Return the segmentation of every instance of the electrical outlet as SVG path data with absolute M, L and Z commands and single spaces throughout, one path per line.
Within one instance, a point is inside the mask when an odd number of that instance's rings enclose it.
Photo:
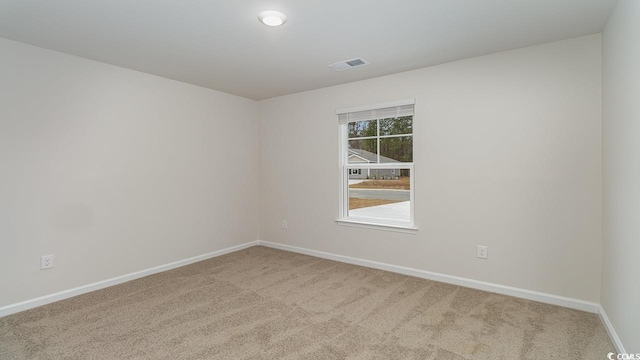
M 488 247 L 486 246 L 482 246 L 478 245 L 477 248 L 477 256 L 478 258 L 487 259 L 488 257 Z
M 52 268 L 54 267 L 54 255 L 43 255 L 45 256 L 41 256 L 41 270 Z
M 488 257 L 488 247 L 486 246 L 477 245 L 477 256 L 478 258 L 487 259 Z
M 288 222 L 285 220 L 283 220 L 281 225 L 282 229 L 288 229 Z

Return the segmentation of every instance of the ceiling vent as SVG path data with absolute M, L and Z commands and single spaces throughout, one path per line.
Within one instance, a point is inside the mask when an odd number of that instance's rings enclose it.
M 336 71 L 341 71 L 357 67 L 363 66 L 369 64 L 369 62 L 364 59 L 360 58 L 357 58 L 349 60 L 343 61 L 328 65 L 330 68 Z

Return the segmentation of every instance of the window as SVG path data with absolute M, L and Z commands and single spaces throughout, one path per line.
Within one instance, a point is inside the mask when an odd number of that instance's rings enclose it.
M 404 101 L 337 111 L 340 124 L 340 162 L 341 176 L 340 215 L 339 222 L 391 228 L 414 230 L 414 191 L 413 134 L 414 100 Z

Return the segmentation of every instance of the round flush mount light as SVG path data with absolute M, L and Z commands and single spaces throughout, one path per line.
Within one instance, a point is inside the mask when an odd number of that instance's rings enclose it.
M 258 19 L 263 23 L 268 26 L 278 26 L 282 25 L 287 21 L 287 17 L 283 13 L 276 11 L 263 11 L 258 15 Z

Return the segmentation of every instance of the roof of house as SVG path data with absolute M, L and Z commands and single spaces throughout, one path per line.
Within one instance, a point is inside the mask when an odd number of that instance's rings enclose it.
M 377 154 L 361 149 L 353 149 L 349 148 L 349 157 L 356 156 L 371 163 L 377 163 L 378 159 Z M 380 155 L 380 163 L 395 163 L 400 162 L 397 160 Z

